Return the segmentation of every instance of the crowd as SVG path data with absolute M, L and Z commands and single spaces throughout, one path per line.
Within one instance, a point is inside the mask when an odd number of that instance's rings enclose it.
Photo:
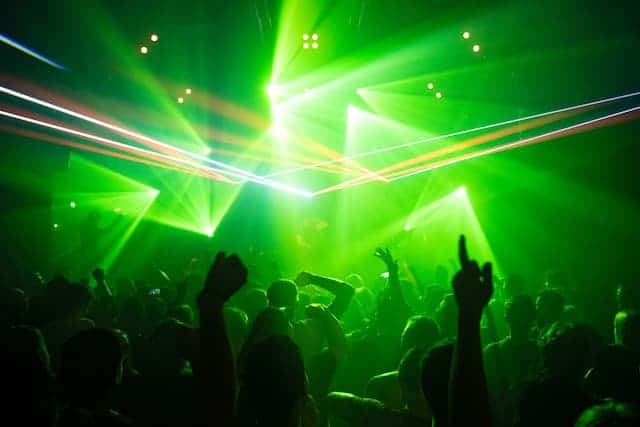
M 6 278 L 0 287 L 0 311 L 3 424 L 9 426 L 228 426 L 313 427 L 317 426 L 554 427 L 640 426 L 640 288 L 625 284 L 617 285 L 617 314 L 610 319 L 611 341 L 583 319 L 591 301 L 576 307 L 574 297 L 552 280 L 537 289 L 519 276 L 495 277 L 490 263 L 480 265 L 468 257 L 465 238 L 459 238 L 459 272 L 434 284 L 419 283 L 386 249 L 374 252 L 388 276 L 382 289 L 372 290 L 356 273 L 342 280 L 302 271 L 294 280 L 280 279 L 261 287 L 247 279 L 252 273 L 238 256 L 218 253 L 203 281 L 189 275 L 174 281 L 163 275 L 161 285 L 155 280 L 111 280 L 99 267 L 89 279 L 73 282 L 60 275 L 26 284 Z

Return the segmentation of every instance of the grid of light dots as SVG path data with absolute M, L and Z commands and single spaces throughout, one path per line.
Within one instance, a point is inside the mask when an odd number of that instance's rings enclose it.
M 303 38 L 303 48 L 308 50 L 311 46 L 312 49 L 318 49 L 319 47 L 319 42 L 318 44 L 319 37 L 317 33 L 314 33 L 310 36 L 309 34 L 305 33 L 302 38 Z M 312 42 L 310 44 L 309 41 L 311 38 Z

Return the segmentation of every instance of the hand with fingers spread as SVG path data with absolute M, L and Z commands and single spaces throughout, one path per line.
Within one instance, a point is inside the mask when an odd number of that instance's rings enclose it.
M 469 259 L 467 250 L 465 237 L 461 236 L 459 242 L 459 258 L 461 266 L 461 270 L 454 276 L 452 284 L 454 293 L 460 312 L 480 317 L 483 309 L 488 303 L 493 292 L 493 280 L 491 263 L 486 262 L 481 270 L 476 261 Z
M 248 271 L 246 267 L 236 254 L 227 255 L 223 252 L 219 252 L 216 256 L 207 276 L 204 288 L 200 294 L 198 301 L 200 305 L 213 302 L 224 303 L 244 285 L 247 281 Z
M 391 254 L 390 250 L 387 248 L 376 248 L 374 255 L 385 263 L 390 274 L 398 272 L 398 264 L 397 260 L 395 260 Z

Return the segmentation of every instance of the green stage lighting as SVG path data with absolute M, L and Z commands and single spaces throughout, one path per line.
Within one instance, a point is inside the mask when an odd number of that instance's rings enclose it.
M 73 209 L 74 208 L 76 208 L 76 203 L 75 201 L 71 201 L 69 204 L 69 207 Z
M 148 52 L 148 48 L 145 46 L 141 46 L 140 48 L 140 52 L 143 54 L 147 54 Z
M 185 92 L 187 95 L 191 95 L 192 94 L 192 90 L 191 88 L 187 88 L 185 91 Z
M 319 43 L 315 42 L 312 43 L 312 48 L 314 49 L 318 49 L 319 47 Z
M 54 223 L 53 225 L 53 229 L 56 230 L 59 228 L 59 224 L 58 223 Z
M 305 33 L 304 35 L 303 33 L 303 40 L 307 41 L 308 39 L 309 41 L 309 35 Z
M 211 148 L 207 146 L 205 146 L 203 150 L 204 155 L 206 155 L 206 156 L 211 154 Z
M 427 84 L 427 88 L 428 90 L 432 90 L 434 88 L 434 84 L 430 82 L 430 83 Z
M 317 41 L 319 37 L 317 33 L 314 33 L 312 36 L 312 40 Z
M 480 51 L 480 45 L 478 44 L 474 44 L 472 50 L 473 48 L 473 52 L 477 52 L 476 53 Z
M 465 39 L 469 39 L 471 35 L 470 32 L 466 31 L 462 33 L 462 37 Z
M 157 42 L 159 39 L 158 35 L 157 34 L 153 34 L 150 36 L 150 40 L 153 42 Z
M 183 104 L 184 102 L 184 98 L 182 97 L 178 97 L 178 100 L 177 98 L 178 103 Z
M 306 43 L 303 43 L 303 48 L 305 49 L 309 49 L 309 45 L 310 46 L 308 42 L 304 42 Z
M 441 92 L 436 92 L 435 96 L 437 97 L 435 98 L 441 99 L 443 95 L 442 94 Z

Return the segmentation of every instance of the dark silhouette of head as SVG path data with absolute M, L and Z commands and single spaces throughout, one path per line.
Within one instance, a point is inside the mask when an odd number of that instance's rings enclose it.
M 306 378 L 304 366 L 300 351 L 296 344 L 286 335 L 273 335 L 252 346 L 247 355 L 244 372 L 242 377 L 250 403 L 254 409 L 259 425 L 272 426 L 282 426 L 295 425 L 296 409 L 306 396 Z
M 179 348 L 179 338 L 183 335 L 182 331 L 188 329 L 188 326 L 173 318 L 169 318 L 159 323 L 155 329 L 149 339 L 146 347 L 147 352 L 144 356 L 145 362 L 140 364 L 140 372 L 153 376 L 167 378 L 174 378 L 181 375 L 185 364 L 185 360 Z
M 557 290 L 551 289 L 545 289 L 538 294 L 536 301 L 536 306 L 537 318 L 539 327 L 544 328 L 548 327 L 554 323 L 562 321 L 564 306 L 564 298 Z
M 416 315 L 408 319 L 401 337 L 401 353 L 404 354 L 412 348 L 417 347 L 428 349 L 435 343 L 440 340 L 440 331 L 436 322 L 432 319 L 428 317 L 420 315 Z
M 49 355 L 43 338 L 39 330 L 26 326 L 17 326 L 1 330 L 0 335 L 3 344 L 0 350 L 0 365 L 3 369 L 2 375 L 3 387 L 5 392 L 0 400 L 0 409 L 5 423 L 12 420 L 19 421 L 19 425 L 32 426 L 53 426 L 56 418 L 56 404 Z
M 634 311 L 632 312 L 625 313 L 620 327 L 621 333 L 620 333 L 622 345 L 630 349 L 640 356 L 640 311 Z
M 272 283 L 267 292 L 268 302 L 269 300 L 269 306 L 279 308 L 284 308 L 290 317 L 294 316 L 296 307 L 298 304 L 298 291 L 297 286 L 292 280 L 281 279 Z
M 536 315 L 536 310 L 533 301 L 528 295 L 520 294 L 509 300 L 505 305 L 505 320 L 513 334 L 525 335 L 529 331 L 535 321 Z
M 504 281 L 503 293 L 506 300 L 512 299 L 517 296 L 521 295 L 525 293 L 525 282 L 523 277 L 517 274 L 510 274 Z
M 55 304 L 56 319 L 61 320 L 77 320 L 83 317 L 86 313 L 90 303 L 92 295 L 88 287 L 81 284 L 67 284 L 56 292 L 55 298 L 51 301 Z
M 448 412 L 449 376 L 453 355 L 454 348 L 453 344 L 444 344 L 433 347 L 427 354 L 422 363 L 422 371 L 421 378 L 423 393 L 428 404 L 432 411 L 434 419 L 438 425 L 445 425 L 448 418 Z
M 579 386 L 563 378 L 555 378 L 547 377 L 524 385 L 519 395 L 516 412 L 515 427 L 560 427 L 573 426 L 580 413 L 592 403 L 589 397 L 583 392 Z
M 457 334 L 457 317 L 458 311 L 457 304 L 453 295 L 454 294 L 447 294 L 442 299 L 439 307 L 438 308 L 436 317 L 442 336 L 449 339 L 454 338 Z
M 250 322 L 251 322 L 267 307 L 269 303 L 266 292 L 264 290 L 256 288 L 250 288 L 245 291 L 242 297 L 241 302 L 241 306 L 245 311 L 248 317 Z
M 585 389 L 591 393 L 593 397 L 602 399 L 609 398 L 624 402 L 635 402 L 640 403 L 640 375 L 638 354 L 629 349 L 620 345 L 610 345 L 605 347 L 596 355 L 594 366 L 588 372 L 585 378 Z
M 619 311 L 626 310 L 640 310 L 640 287 L 635 283 L 626 283 L 618 285 L 617 290 L 616 297 Z
M 554 327 L 547 336 L 542 351 L 543 368 L 549 376 L 561 378 L 579 385 L 587 371 L 593 364 L 595 356 L 600 350 L 602 346 L 601 339 L 593 329 L 585 325 L 567 327 Z
M 574 427 L 636 427 L 640 425 L 640 409 L 635 405 L 613 401 L 608 401 L 603 403 L 595 405 L 587 409 L 581 414 Z
M 80 332 L 71 338 L 64 344 L 59 378 L 64 394 L 65 400 L 72 406 L 90 409 L 108 409 L 108 402 L 112 392 L 117 384 L 121 381 L 123 366 L 123 356 L 121 344 L 117 336 L 112 331 L 104 329 L 91 329 Z

